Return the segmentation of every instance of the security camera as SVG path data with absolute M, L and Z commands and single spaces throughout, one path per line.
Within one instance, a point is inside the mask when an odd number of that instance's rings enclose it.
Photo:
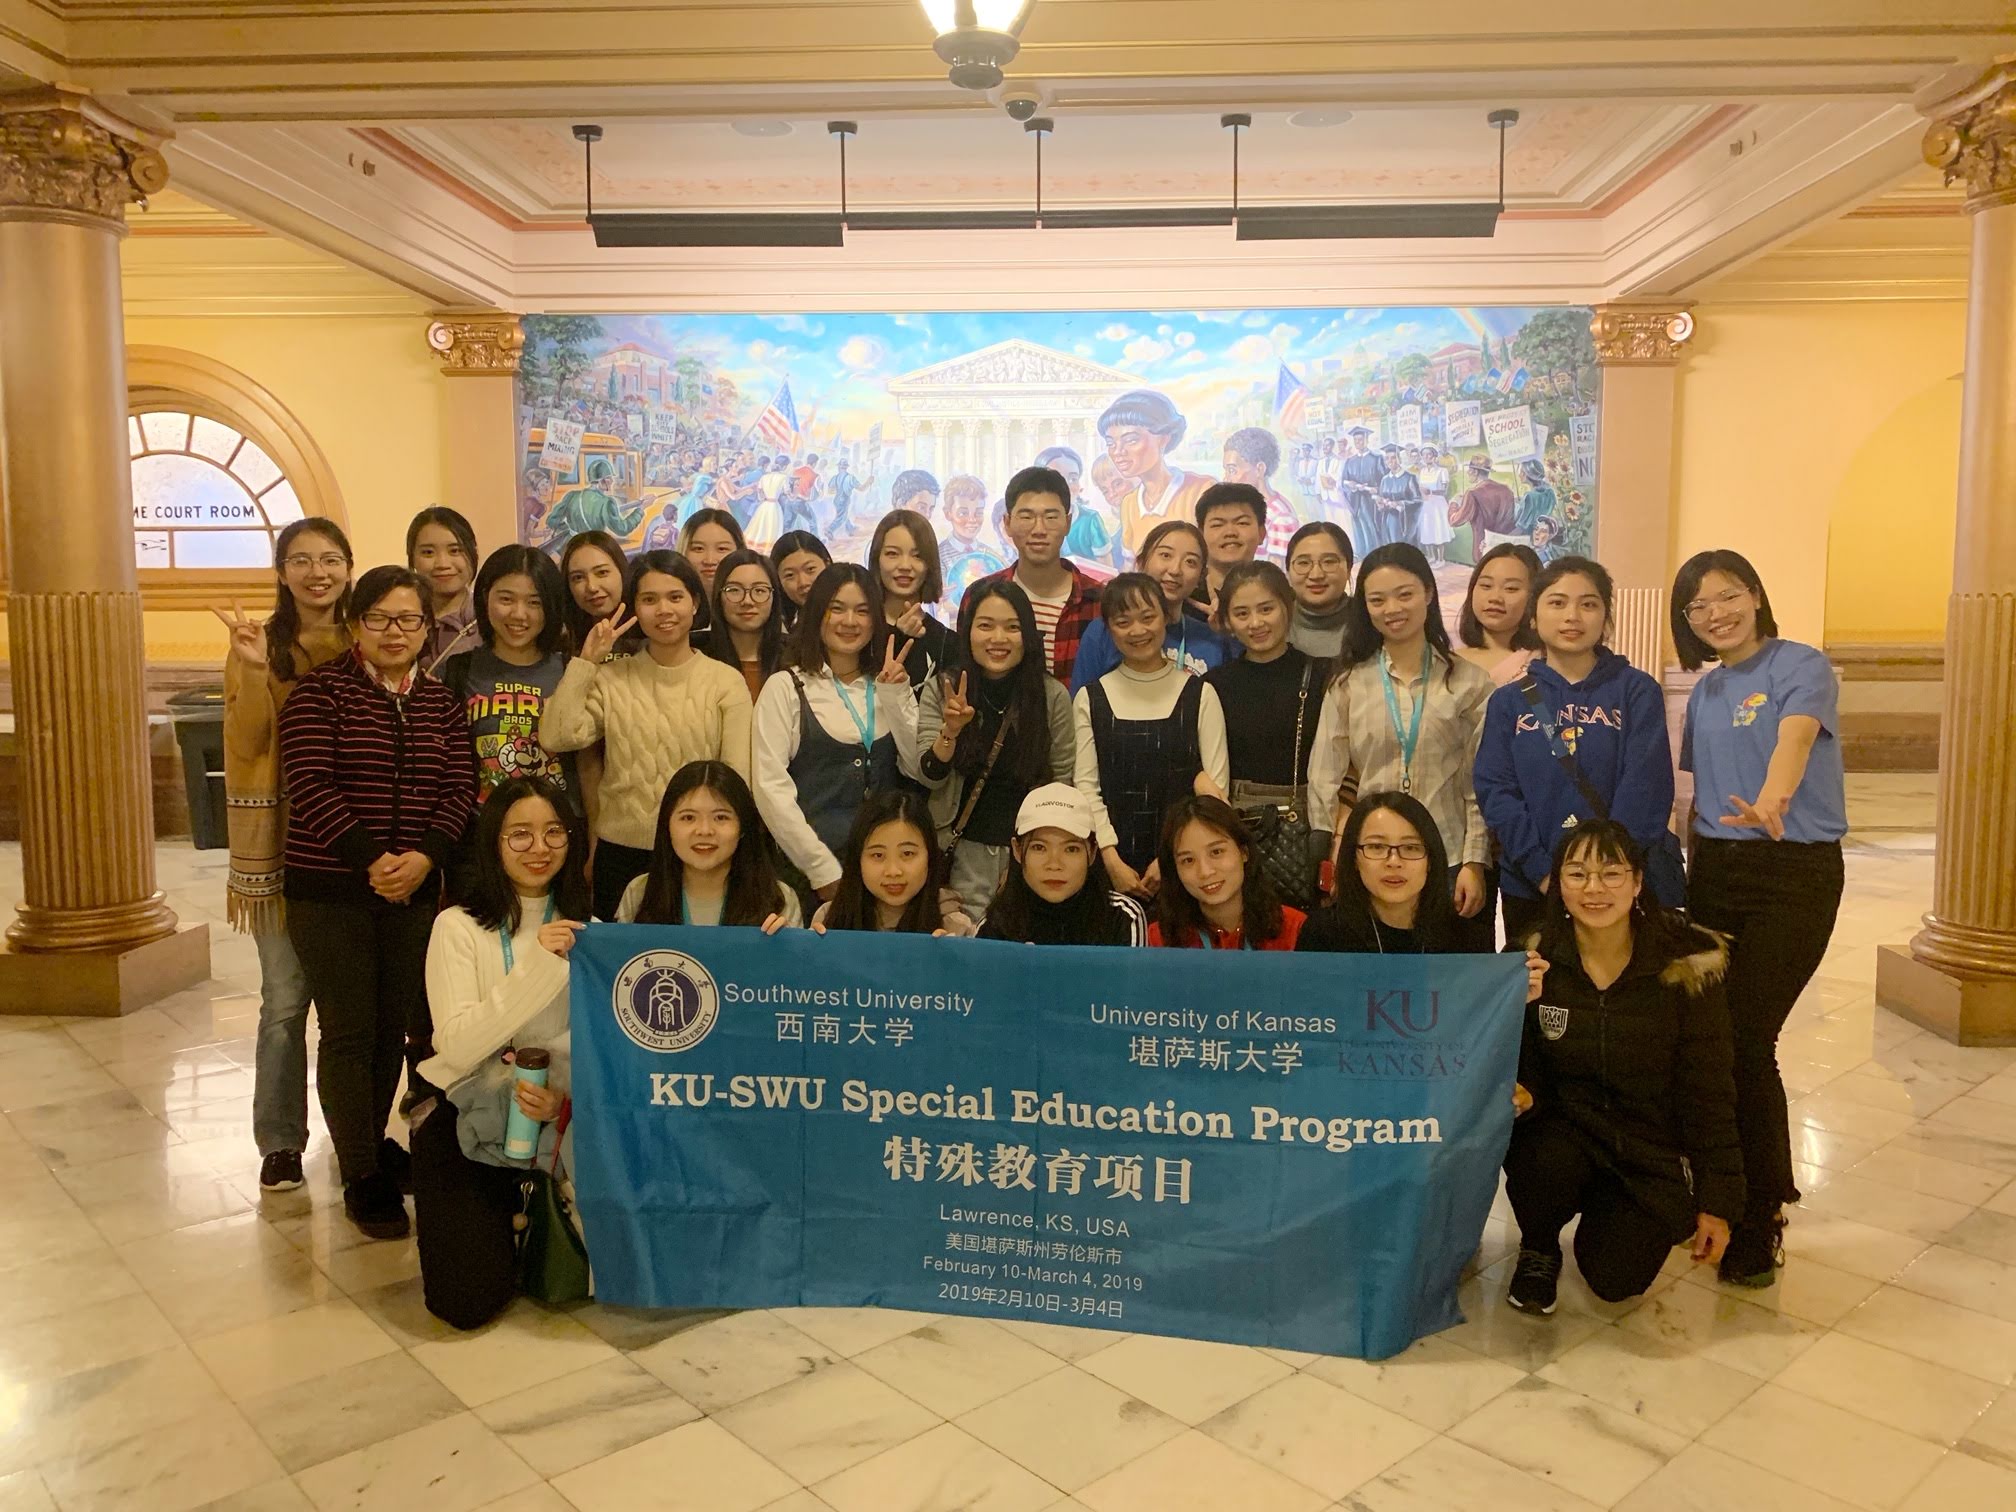
M 1025 87 L 1012 87 L 1004 94 L 1002 102 L 1004 109 L 1011 118 L 1019 122 L 1025 122 L 1033 118 L 1041 107 L 1041 96 L 1033 89 Z

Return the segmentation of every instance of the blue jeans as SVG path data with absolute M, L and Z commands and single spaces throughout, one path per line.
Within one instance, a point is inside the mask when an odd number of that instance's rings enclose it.
M 303 1151 L 308 1143 L 306 1026 L 311 996 L 302 967 L 289 935 L 283 930 L 254 936 L 261 965 L 261 1001 L 255 1053 L 254 1134 L 261 1157 L 280 1151 Z

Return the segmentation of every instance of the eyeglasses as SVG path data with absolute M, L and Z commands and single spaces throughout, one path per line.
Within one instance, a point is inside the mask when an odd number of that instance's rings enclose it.
M 349 564 L 348 558 L 333 552 L 314 556 L 304 553 L 293 553 L 283 559 L 283 567 L 289 570 L 303 571 L 313 567 L 319 567 L 327 571 L 345 570 Z
M 723 601 L 757 603 L 768 603 L 773 597 L 772 589 L 766 585 L 731 585 L 722 587 L 721 594 Z
M 1425 860 L 1427 849 L 1424 842 L 1416 840 L 1395 843 L 1373 842 L 1361 842 L 1357 848 L 1358 854 L 1366 860 L 1379 861 L 1396 858 L 1410 862 Z
M 1633 873 L 1628 866 L 1613 865 L 1594 870 L 1579 866 L 1568 866 L 1563 868 L 1560 875 L 1563 886 L 1583 889 L 1598 886 L 1605 890 L 1615 890 L 1623 887 L 1631 880 Z
M 381 633 L 395 627 L 409 633 L 423 629 L 427 623 L 427 617 L 422 613 L 415 612 L 396 615 L 378 611 L 368 611 L 360 617 L 365 628 Z
M 1708 599 L 1694 599 L 1684 606 L 1685 618 L 1691 623 L 1701 623 L 1717 608 L 1731 608 L 1750 596 L 1749 590 L 1730 590 Z
M 1306 575 L 1319 569 L 1329 572 L 1335 572 L 1345 566 L 1345 559 L 1340 555 L 1335 553 L 1316 557 L 1299 555 L 1290 561 L 1288 568 L 1289 574 L 1299 576 Z
M 504 833 L 503 838 L 505 846 L 514 852 L 522 853 L 531 850 L 535 837 L 541 840 L 548 850 L 564 850 L 569 842 L 569 833 L 565 826 L 555 822 L 538 831 L 528 827 L 510 829 Z

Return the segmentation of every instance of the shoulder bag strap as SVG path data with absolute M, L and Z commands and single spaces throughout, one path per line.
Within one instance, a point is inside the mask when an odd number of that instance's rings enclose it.
M 1557 729 L 1545 707 L 1535 679 L 1529 674 L 1522 677 L 1518 685 L 1550 743 L 1552 753 L 1563 771 L 1599 820 L 1607 820 L 1609 815 L 1608 805 L 1581 772 L 1575 757 L 1558 735 Z
M 965 794 L 957 816 L 950 830 L 950 841 L 946 848 L 947 855 L 957 846 L 970 820 L 1004 746 L 1017 710 L 1012 705 L 1004 714 L 981 771 Z

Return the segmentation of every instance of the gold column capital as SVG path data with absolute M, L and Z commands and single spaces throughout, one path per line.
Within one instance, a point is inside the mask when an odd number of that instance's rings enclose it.
M 1965 183 L 1967 195 L 1966 207 L 1969 212 L 2016 203 L 2016 53 L 2001 57 L 1965 91 L 1932 108 L 1937 117 L 1926 133 L 1922 152 L 1927 163 L 1941 170 L 1946 184 Z
M 432 319 L 426 331 L 427 344 L 441 362 L 444 376 L 471 376 L 508 377 L 518 374 L 525 336 L 518 316 L 501 312 L 439 312 Z
M 1613 304 L 1595 307 L 1590 324 L 1599 366 L 1670 366 L 1678 363 L 1683 354 L 1682 348 L 1695 332 L 1695 319 L 1686 308 L 1674 306 Z
M 125 207 L 165 188 L 169 174 L 158 136 L 112 115 L 83 91 L 60 85 L 0 97 L 0 217 L 15 219 L 76 219 L 123 229 Z

